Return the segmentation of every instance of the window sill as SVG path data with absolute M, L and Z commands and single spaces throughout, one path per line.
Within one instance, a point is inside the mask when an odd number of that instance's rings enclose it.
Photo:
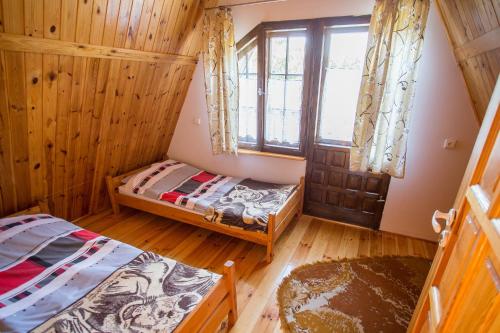
M 277 158 L 293 160 L 300 161 L 305 161 L 305 157 L 281 154 L 268 152 L 264 152 L 247 149 L 240 149 L 242 148 L 238 149 L 238 154 L 246 155 L 250 155 L 261 156 Z

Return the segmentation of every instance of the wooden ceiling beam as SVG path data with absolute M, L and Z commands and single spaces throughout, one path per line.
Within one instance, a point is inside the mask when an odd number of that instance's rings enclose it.
M 436 2 L 446 27 L 451 44 L 458 64 L 463 74 L 478 122 L 481 123 L 485 114 L 490 98 L 500 71 L 500 11 L 499 0 L 466 1 L 448 0 L 437 0 Z
M 473 57 L 489 51 L 494 50 L 500 47 L 500 26 L 490 31 L 473 40 L 469 41 L 458 47 L 455 50 L 458 61 L 462 61 L 471 57 Z
M 7 33 L 0 33 L 0 49 L 10 51 L 72 56 L 82 57 L 136 61 L 154 63 L 167 63 L 194 66 L 197 62 L 197 58 L 193 56 L 188 56 L 175 54 L 144 51 L 106 46 L 72 42 L 59 40 L 31 37 L 27 36 Z

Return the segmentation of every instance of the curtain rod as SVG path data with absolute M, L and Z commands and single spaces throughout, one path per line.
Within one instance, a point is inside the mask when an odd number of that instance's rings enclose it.
M 224 5 L 215 6 L 213 7 L 208 7 L 204 9 L 206 10 L 218 8 L 227 7 L 234 7 L 250 5 L 267 4 L 267 3 L 280 2 L 287 1 L 285 0 L 256 0 L 254 1 L 244 2 L 240 3 Z

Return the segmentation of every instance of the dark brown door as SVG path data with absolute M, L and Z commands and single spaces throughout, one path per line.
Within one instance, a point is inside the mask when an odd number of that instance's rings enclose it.
M 311 215 L 354 224 L 375 229 L 379 227 L 391 176 L 356 172 L 349 172 L 349 148 L 316 144 L 309 155 L 306 178 L 305 212 Z
M 333 22 L 321 22 L 314 26 L 314 42 L 313 49 L 323 51 L 313 53 L 313 80 L 309 102 L 310 108 L 308 131 L 305 212 L 311 215 L 376 229 L 379 227 L 391 176 L 349 171 L 349 155 L 357 99 L 361 78 L 368 35 L 368 22 L 347 23 L 337 25 Z

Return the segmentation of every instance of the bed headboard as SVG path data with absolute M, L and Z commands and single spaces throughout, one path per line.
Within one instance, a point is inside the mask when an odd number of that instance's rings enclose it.
M 12 217 L 22 215 L 45 213 L 50 214 L 50 210 L 47 201 L 39 201 L 37 205 L 21 211 L 15 213 L 7 216 L 8 217 Z

